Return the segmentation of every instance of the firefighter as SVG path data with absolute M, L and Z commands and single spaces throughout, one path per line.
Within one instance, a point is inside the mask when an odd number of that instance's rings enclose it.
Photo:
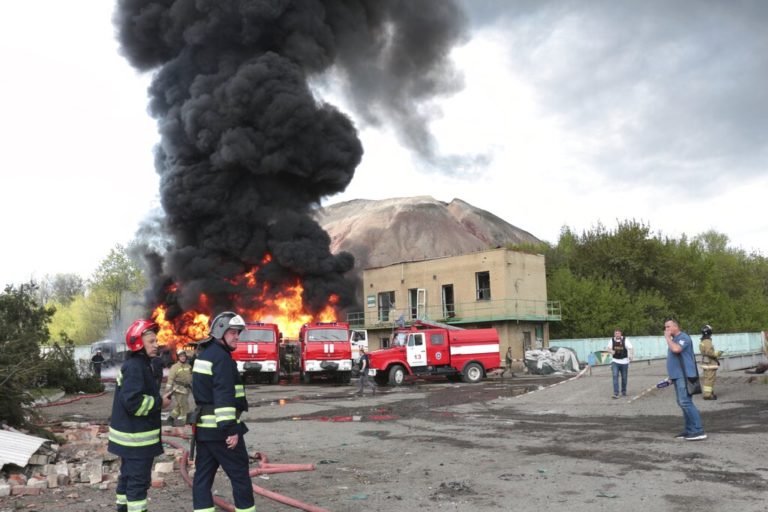
M 147 491 L 151 483 L 151 471 L 154 457 L 163 453 L 160 433 L 161 425 L 160 410 L 170 405 L 170 397 L 161 395 L 153 375 L 150 360 L 157 352 L 157 324 L 149 320 L 138 319 L 126 331 L 126 343 L 129 353 L 117 376 L 108 439 L 108 451 L 122 458 L 116 493 L 117 512 L 147 512 Z
M 702 398 L 706 400 L 716 400 L 717 398 L 714 392 L 714 387 L 717 371 L 720 365 L 719 360 L 723 352 L 715 350 L 712 341 L 712 327 L 709 325 L 704 325 L 701 330 L 702 334 L 700 341 L 700 352 L 702 356 L 702 368 L 703 372 L 702 381 Z
M 509 372 L 512 378 L 516 377 L 512 369 L 513 360 L 512 347 L 510 346 L 507 351 L 505 357 L 505 369 L 502 371 L 501 376 L 503 379 L 505 372 Z
M 182 426 L 186 421 L 187 415 L 189 412 L 189 403 L 188 399 L 191 392 L 192 382 L 192 368 L 188 361 L 187 354 L 182 348 L 177 351 L 177 362 L 171 366 L 168 375 L 166 385 L 166 392 L 176 401 L 170 413 L 168 420 L 169 425 L 174 426 L 180 419 Z
M 193 486 L 193 507 L 195 512 L 214 512 L 212 487 L 217 470 L 221 466 L 231 481 L 235 509 L 239 512 L 255 512 L 254 499 L 249 471 L 249 460 L 243 436 L 249 430 L 240 420 L 241 414 L 248 409 L 244 388 L 235 362 L 230 355 L 238 343 L 240 332 L 246 327 L 242 317 L 233 312 L 222 312 L 211 321 L 208 338 L 202 342 L 193 367 L 192 390 L 196 405 L 195 416 L 195 440 L 197 453 Z
M 101 379 L 101 373 L 102 367 L 106 359 L 103 357 L 101 349 L 97 349 L 95 355 L 91 359 L 94 375 L 97 379 Z

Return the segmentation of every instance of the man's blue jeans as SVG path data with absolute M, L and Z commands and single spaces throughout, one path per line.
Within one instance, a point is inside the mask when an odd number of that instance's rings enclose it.
M 621 394 L 626 397 L 627 391 L 627 384 L 628 370 L 629 364 L 620 364 L 613 362 L 612 363 L 613 390 L 614 396 L 619 396 L 619 376 L 621 376 Z
M 687 390 L 685 379 L 680 378 L 678 379 L 673 379 L 678 404 L 683 411 L 684 419 L 684 433 L 690 435 L 703 433 L 703 427 L 699 411 L 694 404 Z

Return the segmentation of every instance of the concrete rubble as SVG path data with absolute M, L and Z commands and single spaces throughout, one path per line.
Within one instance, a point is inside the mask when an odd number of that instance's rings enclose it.
M 120 466 L 120 458 L 107 451 L 108 435 L 108 426 L 83 422 L 73 422 L 69 421 L 48 428 L 64 442 L 60 445 L 46 440 L 30 458 L 28 464 L 24 467 L 8 464 L 0 468 L 0 498 L 10 496 L 37 496 L 49 489 L 76 488 L 83 485 L 102 490 L 112 490 L 116 489 Z M 169 475 L 177 470 L 181 460 L 182 450 L 166 447 L 164 454 L 156 458 L 152 474 L 152 486 L 156 488 L 163 487 Z M 185 433 L 185 428 L 175 428 L 163 432 L 182 437 Z M 70 493 L 73 497 L 77 497 L 77 492 Z

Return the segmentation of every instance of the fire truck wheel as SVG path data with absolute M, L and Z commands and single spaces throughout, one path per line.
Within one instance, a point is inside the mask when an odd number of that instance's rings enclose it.
M 402 365 L 396 365 L 389 369 L 389 384 L 393 386 L 399 386 L 403 383 L 405 376 L 405 371 Z
M 300 379 L 303 384 L 310 384 L 311 382 L 311 377 L 308 373 L 302 372 L 300 374 Z
M 469 363 L 464 369 L 463 374 L 463 378 L 464 382 L 469 383 L 476 383 L 481 381 L 483 377 L 483 369 L 479 364 L 475 363 Z

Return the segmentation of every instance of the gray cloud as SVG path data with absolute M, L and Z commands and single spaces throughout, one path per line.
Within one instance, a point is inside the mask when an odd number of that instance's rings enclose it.
M 615 2 L 566 0 L 502 2 L 487 0 L 463 0 L 474 31 L 490 28 L 502 31 L 508 36 L 510 63 L 534 88 L 543 111 L 556 117 L 591 152 L 585 156 L 588 162 L 617 180 L 629 182 L 648 181 L 668 182 L 685 186 L 693 192 L 711 193 L 723 182 L 763 174 L 768 153 L 768 102 L 764 91 L 768 88 L 768 2 L 656 1 Z

